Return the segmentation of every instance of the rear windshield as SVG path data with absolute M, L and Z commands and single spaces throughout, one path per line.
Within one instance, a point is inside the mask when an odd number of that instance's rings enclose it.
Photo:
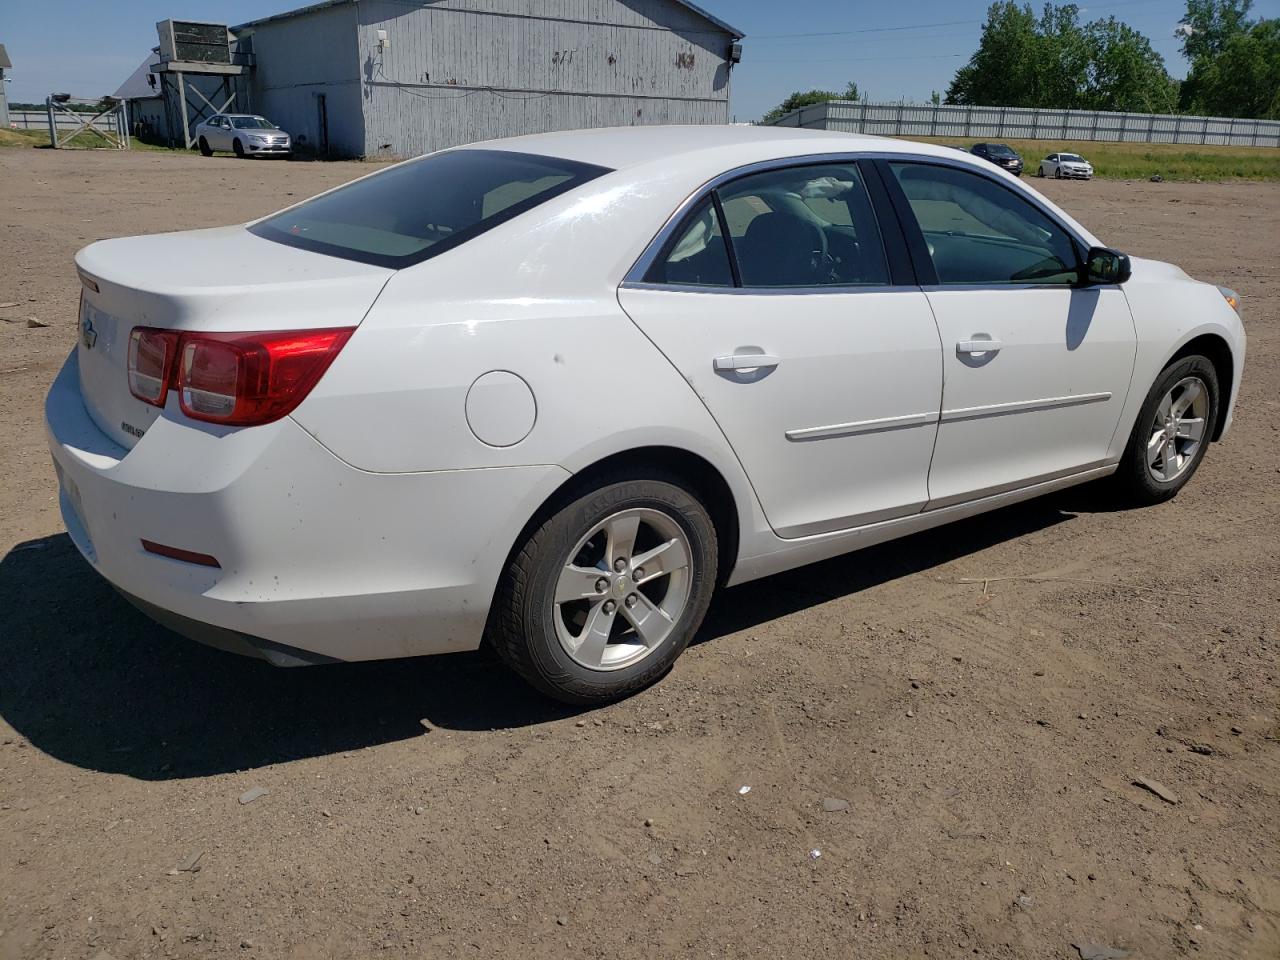
M 397 269 L 417 263 L 454 247 L 534 207 L 611 171 L 602 167 L 556 158 L 496 150 L 464 149 L 430 155 L 397 166 L 301 204 L 248 227 L 251 232 L 266 239 L 328 255 Z

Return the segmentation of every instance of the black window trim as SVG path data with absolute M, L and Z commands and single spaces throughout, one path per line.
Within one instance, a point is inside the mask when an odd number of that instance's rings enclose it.
M 625 276 L 623 287 L 688 292 L 766 295 L 854 293 L 918 288 L 897 217 L 886 218 L 892 211 L 871 156 L 861 153 L 841 153 L 798 156 L 759 162 L 730 170 L 705 183 L 680 205 Z M 754 175 L 778 170 L 827 165 L 856 165 L 869 199 L 880 237 L 889 277 L 888 284 L 829 284 L 787 287 L 746 286 L 742 283 L 736 255 L 719 195 L 722 189 Z M 729 259 L 734 283 L 732 287 L 707 284 L 671 283 L 652 279 L 652 273 L 686 233 L 694 218 L 701 215 L 704 201 L 709 198 L 714 206 Z
M 294 208 L 287 208 L 248 225 L 246 229 L 252 234 L 272 242 L 342 259 L 398 270 L 413 266 L 451 250 L 551 200 L 615 171 L 611 168 L 554 156 L 513 151 L 462 147 L 425 155 L 406 163 L 413 163 L 450 153 L 464 152 L 517 158 L 521 160 L 554 164 L 558 169 L 575 174 L 567 180 L 531 197 L 513 204 L 490 217 L 412 254 L 400 256 L 359 251 L 285 232 L 271 226 L 269 222 Z M 329 192 L 334 193 L 359 184 L 364 177 Z M 399 163 L 387 170 L 400 168 Z
M 1002 289 L 1050 288 L 1061 289 L 1083 285 L 1081 279 L 1072 284 L 1055 284 L 1002 282 L 977 282 L 970 284 L 942 283 L 938 277 L 922 230 L 896 177 L 890 168 L 890 163 L 913 163 L 925 166 L 938 166 L 958 169 L 984 179 L 1031 206 L 1065 234 L 1071 242 L 1076 258 L 1075 269 L 1080 276 L 1090 246 L 1076 232 L 1051 210 L 1031 196 L 978 169 L 965 164 L 948 162 L 949 158 L 904 154 L 886 154 L 876 159 L 877 169 L 899 217 L 921 287 L 928 289 L 972 289 L 984 287 Z

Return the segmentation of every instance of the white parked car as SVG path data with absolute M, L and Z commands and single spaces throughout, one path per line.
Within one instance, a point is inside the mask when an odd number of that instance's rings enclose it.
M 1058 179 L 1092 179 L 1094 172 L 1092 165 L 1081 156 L 1071 153 L 1052 153 L 1040 162 L 1037 173 L 1039 177 L 1051 176 Z
M 553 133 L 453 149 L 394 166 L 248 225 L 100 241 L 76 255 L 83 292 L 80 344 L 53 383 L 45 411 L 66 527 L 88 562 L 137 605 L 176 631 L 283 665 L 383 658 L 473 649 L 486 642 L 541 691 L 574 703 L 625 696 L 664 674 L 697 631 L 714 591 L 1087 481 L 1110 476 L 1116 498 L 1148 505 L 1174 496 L 1229 426 L 1246 350 L 1232 296 L 1172 266 L 1114 253 L 1066 213 L 988 162 L 939 146 L 775 128 L 679 126 Z
M 193 131 L 201 155 L 210 156 L 216 151 L 232 151 L 240 158 L 256 156 L 289 156 L 292 150 L 290 135 L 265 118 L 257 115 L 239 114 L 217 114 L 198 124 Z

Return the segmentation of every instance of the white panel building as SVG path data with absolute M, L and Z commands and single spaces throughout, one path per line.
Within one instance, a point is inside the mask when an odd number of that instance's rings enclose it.
M 740 55 L 742 32 L 686 0 L 329 0 L 298 10 L 233 27 L 239 53 L 251 53 L 251 108 L 293 133 L 295 141 L 321 155 L 349 157 L 407 157 L 465 142 L 548 130 L 636 124 L 729 122 L 730 71 Z

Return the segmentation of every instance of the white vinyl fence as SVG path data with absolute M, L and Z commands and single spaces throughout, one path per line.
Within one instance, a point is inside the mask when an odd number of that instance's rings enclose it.
M 10 120 L 11 126 L 21 129 L 40 129 L 48 132 L 49 127 L 47 111 L 18 111 L 10 109 Z M 72 118 L 62 114 L 56 114 L 55 118 L 59 132 L 68 132 L 78 125 Z M 109 132 L 116 132 L 116 120 L 111 117 L 100 117 L 94 122 L 94 127 Z M 87 121 L 92 114 L 84 114 L 82 122 Z
M 1280 121 L 1189 116 L 1002 107 L 891 104 L 850 101 L 830 101 L 794 110 L 775 121 L 774 125 L 893 136 L 949 137 L 984 140 L 1027 139 L 1066 141 L 1107 141 L 1280 147 Z

